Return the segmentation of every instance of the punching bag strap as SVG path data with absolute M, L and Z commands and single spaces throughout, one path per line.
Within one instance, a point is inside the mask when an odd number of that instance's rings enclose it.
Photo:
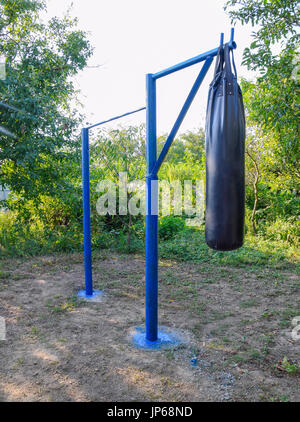
M 218 50 L 216 62 L 214 74 L 214 80 L 218 73 L 223 71 L 224 59 L 224 50 L 222 46 L 220 46 Z
M 237 78 L 237 72 L 235 64 L 233 50 L 231 49 L 232 64 L 233 66 L 235 78 Z
M 228 43 L 225 44 L 224 53 L 224 64 L 225 62 L 224 71 L 224 75 L 227 81 L 232 81 L 234 76 L 237 77 L 236 67 L 235 64 L 233 55 L 233 51 L 231 51 L 232 55 L 232 63 L 234 71 L 234 75 L 233 76 L 231 65 L 230 55 L 230 51 Z

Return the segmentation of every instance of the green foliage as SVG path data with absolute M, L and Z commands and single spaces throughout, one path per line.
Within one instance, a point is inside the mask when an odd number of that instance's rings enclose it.
M 145 194 L 142 187 L 136 183 L 135 187 L 132 183 L 139 179 L 143 185 L 146 174 L 146 152 L 145 125 L 136 127 L 130 126 L 125 129 L 121 127 L 115 130 L 108 130 L 102 129 L 91 143 L 90 153 L 91 167 L 91 191 L 92 203 L 96 204 L 99 194 L 95 191 L 99 180 L 108 179 L 115 183 L 117 195 L 117 211 L 119 206 L 119 172 L 127 172 L 127 184 L 132 186 L 132 191 L 127 194 L 127 201 L 139 193 L 143 199 Z M 203 177 L 204 137 L 203 129 L 194 133 L 190 131 L 181 135 L 175 140 L 170 153 L 160 171 L 160 178 L 169 182 L 176 180 L 180 181 L 189 180 L 195 181 Z M 97 226 L 100 220 L 105 223 L 106 231 L 128 234 L 128 248 L 132 249 L 129 243 L 135 242 L 135 239 L 142 239 L 144 235 L 144 216 L 140 214 L 136 216 L 122 215 L 100 217 L 93 211 L 92 220 L 93 231 L 97 231 Z M 158 150 L 160 151 L 167 137 L 163 136 L 158 139 Z M 182 220 L 174 218 L 174 222 L 184 224 Z M 195 159 L 199 156 L 199 160 Z
M 159 219 L 159 238 L 166 240 L 173 238 L 175 234 L 183 230 L 185 226 L 185 222 L 184 221 L 181 217 L 177 217 L 172 215 L 168 216 L 165 216 Z
M 54 230 L 49 228 L 49 226 L 35 215 L 28 221 L 21 220 L 19 214 L 15 212 L 0 213 L 0 255 L 4 255 L 21 256 L 43 254 L 51 252 L 74 251 L 81 248 L 82 240 L 82 230 L 75 226 L 71 227 L 63 226 Z
M 270 266 L 279 267 L 292 266 L 299 261 L 299 250 L 296 246 L 283 241 L 275 241 L 268 238 L 267 239 L 262 236 L 253 236 L 248 232 L 243 247 L 237 250 L 228 252 L 219 252 L 211 249 L 205 244 L 204 228 L 194 229 L 192 227 L 180 232 L 171 239 L 160 243 L 159 246 L 159 255 L 163 258 L 203 263 L 208 262 L 220 265 L 229 265 L 241 267 L 263 267 L 267 264 Z
M 76 29 L 76 21 L 66 17 L 62 19 L 54 18 L 44 24 L 40 17 L 40 12 L 46 9 L 46 1 L 29 1 L 0 0 L 0 54 L 6 58 L 6 79 L 0 81 L 0 126 L 8 129 L 13 136 L 0 133 L 0 159 L 1 167 L 0 176 L 1 184 L 6 185 L 16 192 L 25 194 L 27 198 L 37 197 L 41 193 L 45 194 L 54 193 L 60 188 L 63 178 L 68 172 L 68 168 L 71 164 L 72 154 L 78 145 L 78 138 L 74 131 L 78 126 L 79 117 L 70 106 L 72 100 L 77 98 L 72 78 L 79 70 L 83 69 L 92 50 L 84 32 Z
M 105 168 L 105 176 L 116 182 L 119 180 L 119 172 L 127 172 L 129 182 L 144 178 L 146 174 L 146 162 L 145 158 L 146 154 L 145 129 L 145 124 L 138 126 L 130 126 L 126 128 L 122 128 L 111 130 L 102 129 L 96 138 L 95 142 L 91 146 L 91 163 L 94 168 L 99 170 Z
M 259 71 L 260 75 L 255 82 L 243 81 L 242 85 L 247 113 L 247 125 L 256 125 L 263 130 L 266 136 L 260 149 L 271 151 L 270 155 L 265 157 L 265 167 L 272 182 L 277 188 L 286 189 L 299 189 L 299 168 L 298 164 L 300 156 L 299 149 L 299 76 L 298 72 L 299 56 L 297 49 L 299 42 L 299 33 L 297 29 L 299 22 L 299 4 L 297 0 L 245 0 L 241 1 L 228 0 L 225 7 L 234 22 L 239 21 L 243 24 L 250 24 L 256 28 L 252 34 L 253 40 L 250 46 L 245 49 L 243 62 L 249 69 Z
M 228 0 L 224 8 L 229 11 L 229 14 L 233 22 L 238 20 L 243 24 L 251 23 L 252 27 L 258 25 L 259 27 L 253 35 L 254 40 L 247 52 L 253 56 L 249 57 L 246 55 L 247 64 L 252 62 L 251 66 L 268 66 L 268 59 L 271 54 L 270 49 L 270 45 L 283 39 L 288 40 L 292 45 L 297 39 L 297 27 L 299 23 L 299 5 L 297 0 Z M 253 52 L 256 48 L 257 56 Z
M 300 367 L 297 363 L 293 363 L 289 362 L 288 358 L 285 356 L 282 361 L 281 366 L 287 373 L 291 374 L 295 374 L 299 372 L 300 371 Z
M 6 57 L 6 79 L 0 81 L 0 184 L 9 186 L 12 193 L 4 205 L 9 210 L 0 214 L 0 255 L 30 255 L 52 252 L 82 250 L 82 190 L 80 142 L 77 131 L 82 118 L 71 106 L 76 98 L 72 77 L 84 67 L 92 51 L 85 33 L 76 28 L 77 22 L 67 16 L 62 19 L 54 18 L 45 24 L 41 19 L 41 13 L 46 10 L 46 2 L 42 0 L 0 0 L 0 54 Z M 218 252 L 210 250 L 205 243 L 203 228 L 193 229 L 185 227 L 185 217 L 165 216 L 159 218 L 160 253 L 162 257 L 194 261 L 243 266 L 252 266 L 269 264 L 284 265 L 297 261 L 300 235 L 299 222 L 300 207 L 299 198 L 299 107 L 297 100 L 299 89 L 299 76 L 297 72 L 297 46 L 299 38 L 296 26 L 299 20 L 297 2 L 289 0 L 228 0 L 225 7 L 234 21 L 254 25 L 253 41 L 244 52 L 244 64 L 261 74 L 256 81 L 241 80 L 247 116 L 246 193 L 246 239 L 244 248 L 230 252 Z M 93 248 L 110 248 L 125 252 L 144 251 L 144 215 L 98 215 L 95 205 L 100 195 L 96 188 L 101 180 L 110 179 L 117 188 L 117 201 L 119 196 L 119 172 L 127 172 L 127 184 L 146 177 L 145 125 L 111 130 L 102 130 L 90 140 L 90 167 L 92 242 Z M 195 132 L 187 131 L 175 140 L 160 171 L 160 178 L 169 182 L 189 180 L 196 181 L 205 177 L 205 136 L 202 128 Z M 142 189 L 132 184 L 132 191 L 127 194 L 127 202 Z M 158 154 L 162 148 L 167 136 L 158 137 Z
M 140 222 L 144 219 L 142 214 L 134 215 L 128 214 L 119 201 L 120 187 L 119 183 L 123 183 L 130 188 L 125 197 L 126 203 L 131 200 L 136 196 L 140 198 L 138 206 L 141 205 L 144 197 L 143 185 L 146 173 L 145 146 L 145 125 L 133 126 L 111 130 L 102 129 L 91 143 L 90 153 L 91 169 L 91 193 L 92 203 L 96 204 L 98 199 L 101 194 L 97 192 L 98 183 L 103 180 L 108 180 L 112 182 L 116 189 L 116 194 L 117 204 L 116 209 L 117 215 L 113 215 L 99 216 L 93 206 L 92 219 L 93 230 L 96 231 L 100 221 L 104 223 L 106 230 L 116 233 L 122 234 L 122 240 L 127 235 L 127 251 L 131 251 L 135 248 L 134 243 L 139 234 L 136 229 Z M 120 177 L 121 172 L 126 174 L 126 178 L 121 182 Z M 119 211 L 121 206 L 122 212 Z
M 243 80 L 241 84 L 242 86 L 247 115 L 248 137 L 250 141 L 253 153 L 259 157 L 259 167 L 263 175 L 274 188 L 299 190 L 300 175 L 298 163 L 300 158 L 299 147 L 299 112 L 297 102 L 295 96 L 297 92 L 296 81 L 289 79 L 284 80 L 279 79 L 273 83 L 259 78 L 255 83 Z M 260 133 L 255 138 L 251 133 L 251 129 L 255 130 Z
M 185 148 L 185 162 L 193 163 L 196 164 L 201 165 L 202 168 L 205 168 L 205 131 L 201 128 L 196 132 L 188 131 L 180 136 L 180 141 L 184 142 Z
M 173 164 L 188 163 L 201 164 L 203 168 L 205 161 L 205 135 L 204 130 L 201 128 L 195 132 L 190 130 L 178 136 L 178 138 L 173 142 L 172 146 L 168 152 L 164 165 L 172 163 Z M 167 134 L 162 136 L 158 137 L 157 141 L 158 149 L 158 153 L 160 153 L 167 138 Z
M 281 218 L 277 218 L 276 220 L 271 222 L 265 226 L 265 230 L 266 238 L 279 241 L 280 240 L 287 241 L 299 247 L 300 245 L 299 241 L 300 237 L 300 225 L 295 222 L 289 221 L 285 219 Z
M 200 262 L 211 262 L 241 266 L 264 265 L 268 262 L 280 265 L 296 260 L 299 235 L 299 197 L 296 192 L 270 189 L 267 172 L 263 171 L 259 187 L 260 194 L 257 206 L 257 215 L 258 229 L 256 237 L 252 236 L 251 227 L 251 211 L 254 201 L 253 191 L 251 187 L 251 159 L 247 161 L 248 170 L 246 196 L 246 239 L 245 246 L 237 251 L 221 253 L 210 250 L 205 243 L 203 228 L 193 229 L 185 227 L 185 218 L 180 216 L 160 216 L 159 221 L 160 253 L 161 257 Z M 44 253 L 83 250 L 81 170 L 79 154 L 68 166 L 68 176 L 54 196 L 40 193 L 38 198 L 29 199 L 15 192 L 9 198 L 6 205 L 10 211 L 1 214 L 0 223 L 0 255 L 32 255 Z M 145 177 L 145 135 L 144 126 L 108 131 L 101 131 L 99 135 L 92 138 L 90 151 L 91 165 L 92 244 L 93 248 L 109 248 L 124 252 L 144 252 L 144 216 L 114 215 L 99 216 L 96 210 L 96 204 L 100 194 L 96 189 L 100 180 L 109 179 L 117 185 L 120 171 L 128 171 L 128 182 Z M 203 147 L 196 148 L 193 161 L 191 157 L 193 148 L 189 142 L 184 140 L 185 134 L 175 141 L 184 151 L 183 155 L 169 156 L 169 161 L 161 168 L 160 178 L 171 182 L 189 180 L 195 181 L 204 177 L 203 158 L 195 160 Z M 253 144 L 251 151 L 259 161 L 259 165 L 263 169 L 264 155 L 257 152 L 257 145 Z M 189 131 L 186 138 L 195 139 Z M 254 139 L 260 139 L 257 133 Z

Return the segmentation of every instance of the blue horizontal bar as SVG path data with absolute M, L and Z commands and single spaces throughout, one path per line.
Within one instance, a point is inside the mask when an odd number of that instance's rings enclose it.
M 195 81 L 193 86 L 180 112 L 166 141 L 158 159 L 157 160 L 151 172 L 151 177 L 156 176 L 164 160 L 180 126 L 191 104 L 194 99 L 203 80 L 213 60 L 213 57 L 209 57 L 205 62 L 201 69 L 201 70 Z
M 133 114 L 146 109 L 146 107 L 142 107 L 142 108 L 137 109 L 115 117 L 109 119 L 95 124 L 88 127 L 85 129 L 90 129 L 95 127 L 109 122 L 124 117 L 128 115 Z
M 163 77 L 180 70 L 205 60 L 210 57 L 212 57 L 216 56 L 218 52 L 218 48 L 213 49 L 207 52 L 194 57 L 190 59 L 173 66 L 159 72 L 153 74 L 152 78 L 157 79 Z
M 213 57 L 217 55 L 219 47 L 204 53 L 203 53 L 199 55 L 185 61 L 173 66 L 159 72 L 153 74 L 152 76 L 154 79 L 158 79 L 185 68 L 198 63 L 207 59 L 210 57 Z M 236 44 L 233 40 L 233 38 L 230 41 L 229 46 L 232 50 L 236 48 Z M 231 32 L 231 37 L 233 37 L 233 32 L 232 34 Z

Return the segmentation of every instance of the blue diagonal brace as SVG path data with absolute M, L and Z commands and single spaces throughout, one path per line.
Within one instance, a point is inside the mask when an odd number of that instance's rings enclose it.
M 157 160 L 151 172 L 151 178 L 156 176 L 170 148 L 175 137 L 186 114 L 197 93 L 200 86 L 213 60 L 213 57 L 208 57 L 201 69 L 201 70 L 182 108 L 166 141 L 158 159 Z

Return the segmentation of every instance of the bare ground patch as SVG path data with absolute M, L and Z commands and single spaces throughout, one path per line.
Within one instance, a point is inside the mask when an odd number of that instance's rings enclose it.
M 127 340 L 127 333 L 133 327 L 142 325 L 144 321 L 144 258 L 137 255 L 123 255 L 105 250 L 94 259 L 94 287 L 106 290 L 105 299 L 99 303 L 88 303 L 76 300 L 76 292 L 84 285 L 83 258 L 80 253 L 1 261 L 0 296 L 0 316 L 5 317 L 7 326 L 7 341 L 0 341 L 0 401 L 300 401 L 299 380 L 300 342 L 291 338 L 292 317 L 300 315 L 299 277 L 289 270 L 272 268 L 236 268 L 165 261 L 160 263 L 159 283 L 160 305 L 160 324 L 185 331 L 191 338 L 190 343 L 171 350 L 151 352 L 134 348 Z

